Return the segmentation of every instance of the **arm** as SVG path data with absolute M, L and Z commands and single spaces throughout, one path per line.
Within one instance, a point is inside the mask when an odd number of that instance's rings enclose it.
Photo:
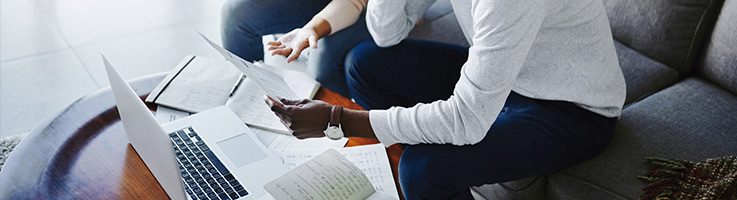
M 424 13 L 436 0 L 373 0 L 368 2 L 366 17 L 367 27 L 374 40 L 378 46 L 385 47 L 393 46 L 407 37 L 417 21 L 421 18 Z
M 327 128 L 328 123 L 330 119 L 330 113 L 333 106 L 322 101 L 305 99 L 301 100 L 295 100 L 281 99 L 278 101 L 264 95 L 265 102 L 276 115 L 280 118 L 282 123 L 291 131 L 294 136 L 300 139 L 319 137 L 325 136 L 323 131 Z M 357 110 L 343 109 L 341 116 L 341 126 L 346 137 L 351 137 L 376 138 L 370 124 L 368 111 L 361 111 Z
M 320 12 L 313 17 L 306 25 L 301 28 L 296 29 L 288 33 L 281 37 L 276 41 L 267 43 L 269 46 L 268 50 L 273 50 L 272 55 L 279 55 L 288 56 L 287 62 L 290 62 L 298 58 L 302 51 L 309 46 L 313 48 L 317 48 L 317 40 L 328 35 L 339 31 L 355 23 L 358 18 L 365 7 L 367 0 L 333 0 Z
M 435 102 L 428 104 L 418 104 L 411 108 L 394 107 L 387 110 L 372 110 L 369 115 L 371 125 L 377 138 L 386 145 L 397 143 L 451 143 L 457 145 L 474 144 L 482 140 L 501 110 L 512 88 L 520 70 L 535 39 L 544 18 L 545 4 L 544 0 L 516 1 L 486 0 L 475 0 L 471 7 L 474 34 L 472 40 L 474 45 L 469 49 L 469 56 L 461 71 L 461 76 L 455 88 L 454 93 L 448 100 Z

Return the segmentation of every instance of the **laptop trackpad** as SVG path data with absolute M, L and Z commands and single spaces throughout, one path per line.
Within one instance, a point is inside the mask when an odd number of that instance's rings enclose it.
M 239 168 L 254 162 L 258 161 L 267 157 L 267 156 L 249 136 L 244 133 L 228 139 L 217 142 L 217 144 L 220 148 L 233 163 Z

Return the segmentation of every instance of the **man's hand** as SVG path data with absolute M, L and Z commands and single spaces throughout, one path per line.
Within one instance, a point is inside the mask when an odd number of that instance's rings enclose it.
M 273 53 L 270 55 L 279 55 L 286 56 L 288 63 L 298 58 L 303 50 L 308 47 L 317 48 L 317 41 L 318 37 L 317 33 L 314 29 L 308 28 L 298 28 L 291 31 L 278 39 L 277 41 L 269 42 L 266 44 L 270 47 L 267 49 Z
M 280 99 L 279 101 L 275 100 L 268 96 L 263 96 L 266 102 L 274 113 L 280 118 L 282 123 L 291 131 L 294 136 L 300 139 L 320 137 L 324 137 L 325 135 L 323 131 L 327 128 L 329 121 L 332 105 L 322 101 L 305 99 L 301 100 L 294 100 Z

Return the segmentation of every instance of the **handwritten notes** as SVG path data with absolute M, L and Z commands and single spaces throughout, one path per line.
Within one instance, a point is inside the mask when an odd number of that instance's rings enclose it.
M 292 199 L 296 200 L 307 199 L 339 199 L 354 200 L 365 199 L 372 195 L 375 191 L 368 179 L 357 167 L 342 155 L 333 149 L 329 149 L 323 153 L 295 168 L 289 172 L 271 182 L 267 183 L 264 187 L 271 195 L 277 199 Z
M 363 174 L 365 174 L 373 186 L 375 191 L 390 195 L 395 199 L 399 199 L 397 190 L 394 181 L 385 148 L 382 144 L 376 144 L 372 145 L 363 145 L 361 146 L 333 149 L 342 155 L 353 164 L 357 166 Z M 280 157 L 285 166 L 289 169 L 294 169 L 300 165 L 307 162 L 311 159 L 315 158 L 320 153 L 328 150 L 328 148 L 314 148 L 310 149 L 273 149 L 274 153 Z

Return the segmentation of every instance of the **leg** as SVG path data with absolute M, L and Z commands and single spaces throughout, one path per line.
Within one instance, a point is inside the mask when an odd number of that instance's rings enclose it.
M 407 199 L 471 199 L 469 187 L 490 183 L 496 183 L 519 179 L 547 173 L 586 159 L 600 152 L 606 145 L 611 137 L 617 119 L 607 118 L 580 108 L 569 102 L 537 100 L 524 97 L 512 92 L 508 98 L 504 108 L 481 142 L 474 145 L 460 146 L 436 144 L 411 145 L 406 148 L 400 160 L 399 170 L 400 184 Z
M 453 91 L 454 86 L 460 76 L 460 69 L 467 59 L 468 48 L 428 41 L 412 40 L 406 40 L 392 47 L 386 48 L 379 48 L 372 40 L 368 39 L 357 45 L 346 57 L 346 78 L 351 95 L 357 103 L 367 109 L 384 109 L 394 106 L 411 106 L 419 102 L 429 103 L 436 100 L 449 98 Z
M 224 47 L 240 57 L 248 61 L 263 60 L 263 53 L 262 36 L 267 34 L 284 33 L 303 26 L 316 14 L 325 7 L 330 0 L 293 1 L 283 0 L 269 0 L 265 1 L 255 0 L 228 0 L 223 8 L 222 21 L 222 35 Z
M 311 49 L 309 55 L 307 66 L 308 74 L 314 77 L 324 87 L 340 94 L 348 98 L 351 98 L 345 78 L 345 58 L 349 51 L 360 42 L 370 37 L 366 26 L 364 13 L 354 24 L 340 31 L 319 40 L 317 49 Z

